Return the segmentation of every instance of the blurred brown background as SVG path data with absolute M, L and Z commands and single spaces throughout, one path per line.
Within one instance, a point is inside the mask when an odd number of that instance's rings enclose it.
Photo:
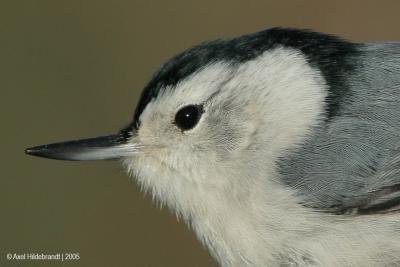
M 116 162 L 68 162 L 52 161 L 24 156 L 23 149 L 29 146 L 69 139 L 88 137 L 113 133 L 130 121 L 140 91 L 153 72 L 166 60 L 176 53 L 201 41 L 244 34 L 275 26 L 287 26 L 305 28 L 336 34 L 354 41 L 400 40 L 400 1 L 210 1 L 53 1 L 3 1 L 0 6 L 1 171 L 0 188 L 0 266 L 18 265 L 27 266 L 60 265 L 60 262 L 6 261 L 6 253 L 36 253 L 79 252 L 81 260 L 63 266 L 216 266 L 213 261 L 184 224 L 180 223 L 166 210 L 160 210 L 152 204 L 149 197 L 144 197 L 132 180 L 128 179 Z

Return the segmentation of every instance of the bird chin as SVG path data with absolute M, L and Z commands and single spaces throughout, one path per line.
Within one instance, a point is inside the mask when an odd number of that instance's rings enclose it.
M 137 157 L 126 157 L 121 160 L 122 165 L 129 177 L 130 177 L 137 182 L 141 190 L 146 194 L 150 194 L 153 200 L 155 200 L 163 205 L 168 201 L 166 196 L 171 196 L 174 192 L 174 185 L 177 179 L 172 178 L 178 176 L 173 170 L 160 163 L 160 162 L 153 158 L 142 155 L 143 156 Z

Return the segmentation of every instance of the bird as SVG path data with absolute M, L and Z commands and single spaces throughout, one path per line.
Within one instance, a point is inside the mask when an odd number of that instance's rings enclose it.
M 94 160 L 117 159 L 142 189 L 168 208 L 191 227 L 200 241 L 220 266 L 228 267 L 239 266 L 400 266 L 400 42 L 356 43 L 333 35 L 306 29 L 275 27 L 237 37 L 223 38 L 198 44 L 178 54 L 161 66 L 143 89 L 131 122 L 116 134 L 27 148 L 25 152 L 30 155 L 61 160 Z

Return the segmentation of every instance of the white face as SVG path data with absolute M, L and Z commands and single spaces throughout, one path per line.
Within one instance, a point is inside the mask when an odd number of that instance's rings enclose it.
M 240 173 L 244 176 L 259 175 L 273 168 L 275 160 L 300 144 L 324 115 L 324 100 L 327 94 L 325 84 L 318 71 L 310 67 L 305 58 L 298 52 L 288 49 L 278 48 L 267 52 L 255 59 L 235 66 L 224 62 L 215 63 L 205 67 L 179 83 L 173 88 L 164 88 L 157 98 L 148 104 L 140 117 L 140 128 L 130 142 L 141 144 L 144 152 L 137 156 L 124 159 L 124 164 L 130 173 L 134 175 L 145 190 L 149 190 L 160 200 L 179 210 L 185 209 L 179 198 L 189 192 L 193 194 L 193 190 L 224 190 L 236 183 Z M 194 127 L 184 131 L 177 125 L 175 118 L 178 111 L 189 105 L 202 105 L 204 111 Z

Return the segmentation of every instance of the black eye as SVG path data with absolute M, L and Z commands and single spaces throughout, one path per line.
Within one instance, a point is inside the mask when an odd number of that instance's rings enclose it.
M 175 124 L 183 131 L 189 130 L 196 126 L 196 125 L 199 121 L 201 116 L 204 111 L 202 105 L 189 105 L 180 109 L 177 113 L 175 117 Z

